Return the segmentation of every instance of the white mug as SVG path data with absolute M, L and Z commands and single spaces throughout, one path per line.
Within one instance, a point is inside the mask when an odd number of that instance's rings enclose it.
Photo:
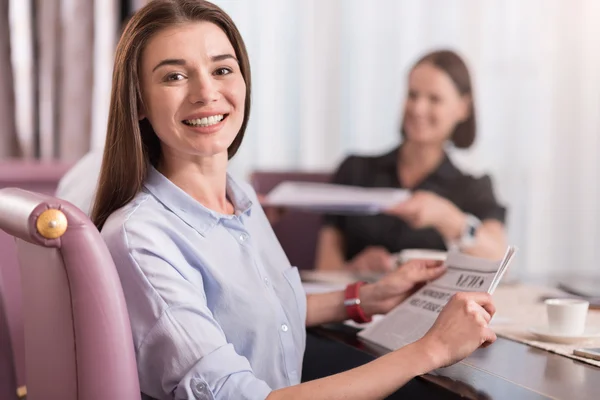
M 577 299 L 549 299 L 545 301 L 547 313 L 548 325 L 548 329 L 551 334 L 570 336 L 576 336 L 584 333 L 587 314 L 589 305 L 588 301 Z

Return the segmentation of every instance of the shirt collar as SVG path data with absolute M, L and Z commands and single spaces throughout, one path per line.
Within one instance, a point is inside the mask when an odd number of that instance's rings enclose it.
M 193 198 L 163 175 L 152 166 L 148 165 L 148 173 L 144 185 L 145 189 L 161 203 L 182 220 L 204 236 L 223 219 L 231 219 L 238 216 L 245 215 L 250 216 L 253 203 L 241 187 L 228 173 L 227 177 L 226 190 L 227 196 L 234 206 L 235 215 L 228 215 L 219 213 L 206 207 Z
M 448 155 L 445 151 L 442 161 L 434 171 L 426 177 L 424 181 L 431 179 L 440 179 L 444 180 L 459 177 L 462 175 L 459 169 L 453 164 Z M 382 167 L 391 173 L 396 177 L 399 160 L 401 156 L 399 151 L 400 149 L 400 145 L 388 153 L 383 155 L 380 159 Z

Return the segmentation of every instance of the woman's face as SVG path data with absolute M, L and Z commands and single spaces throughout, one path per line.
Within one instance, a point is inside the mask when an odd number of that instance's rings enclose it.
M 150 39 L 142 54 L 140 69 L 140 83 L 144 107 L 140 112 L 140 119 L 147 118 L 161 141 L 163 157 L 184 159 L 196 161 L 213 157 L 227 158 L 227 151 L 240 129 L 243 121 L 246 87 L 233 47 L 224 32 L 215 24 L 208 22 L 196 22 L 179 25 L 160 31 Z
M 404 111 L 404 124 L 405 140 L 425 144 L 443 145 L 453 132 L 456 125 L 469 117 L 470 109 L 470 96 L 462 96 L 448 74 L 430 63 L 423 63 L 418 65 L 410 72 L 408 84 L 409 88 Z

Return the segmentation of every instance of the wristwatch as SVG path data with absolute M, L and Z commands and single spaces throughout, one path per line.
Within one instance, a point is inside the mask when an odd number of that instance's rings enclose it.
M 362 307 L 361 302 L 359 296 L 359 289 L 367 282 L 360 281 L 355 283 L 348 285 L 345 290 L 345 296 L 344 305 L 346 309 L 347 314 L 349 318 L 358 323 L 366 323 L 372 320 L 372 316 L 367 316 Z
M 481 220 L 475 216 L 469 213 L 465 214 L 466 219 L 464 228 L 458 243 L 459 248 L 466 248 L 470 247 L 474 245 L 476 240 L 476 234 L 477 230 L 481 224 Z

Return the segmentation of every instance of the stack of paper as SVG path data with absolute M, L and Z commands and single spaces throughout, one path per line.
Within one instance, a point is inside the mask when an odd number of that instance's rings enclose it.
M 405 249 L 396 254 L 395 252 L 394 256 L 398 264 L 402 264 L 406 263 L 411 260 L 417 259 L 422 260 L 428 260 L 445 261 L 447 257 L 447 252 L 445 251 L 429 249 Z
M 409 190 L 389 188 L 370 188 L 332 184 L 284 181 L 274 188 L 266 197 L 262 205 L 296 208 L 318 212 L 337 214 L 361 214 L 366 215 L 378 213 L 408 199 L 411 195 Z

